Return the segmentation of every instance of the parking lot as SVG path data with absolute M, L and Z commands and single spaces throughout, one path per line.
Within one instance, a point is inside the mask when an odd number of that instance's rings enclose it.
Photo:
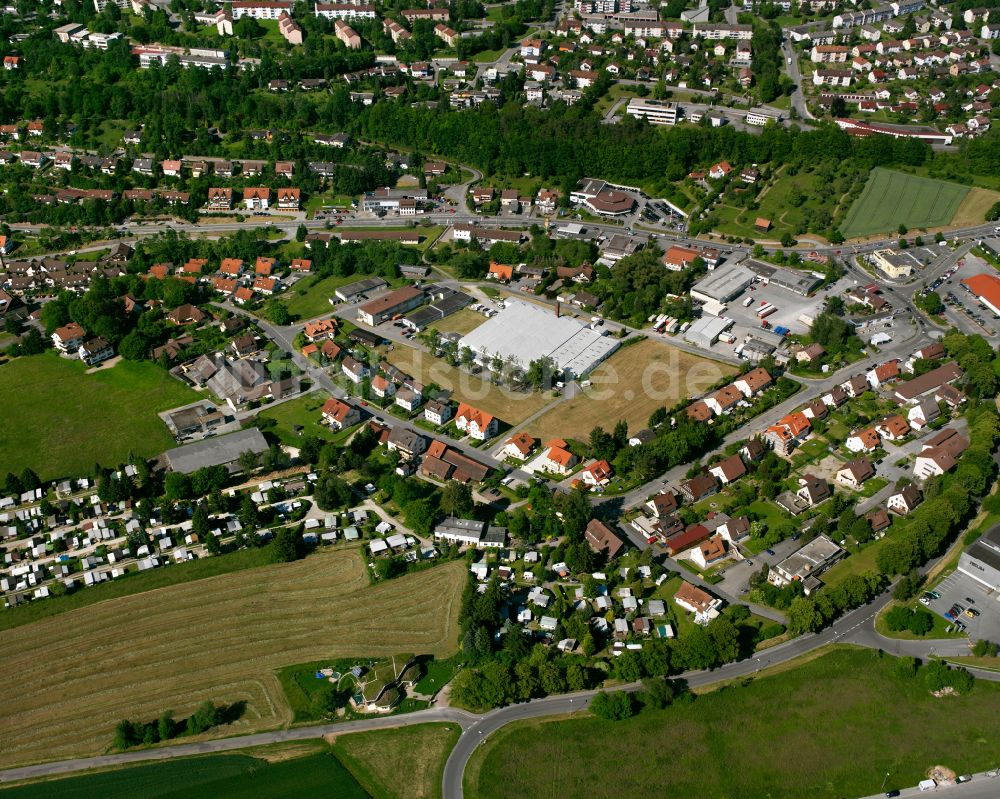
M 946 305 L 945 315 L 948 320 L 964 331 L 993 336 L 997 334 L 998 321 L 992 312 L 982 305 L 973 293 L 960 282 L 962 278 L 984 272 L 988 273 L 992 272 L 992 266 L 976 256 L 967 255 L 963 266 L 936 287 L 938 293 Z
M 962 610 L 958 618 L 966 627 L 965 631 L 972 641 L 983 639 L 993 641 L 1000 641 L 1000 605 L 997 594 L 989 594 L 985 586 L 964 573 L 955 571 L 933 589 L 941 595 L 939 599 L 932 599 L 927 607 L 942 617 L 955 604 L 961 606 Z M 970 618 L 965 612 L 971 608 L 979 612 L 980 616 Z

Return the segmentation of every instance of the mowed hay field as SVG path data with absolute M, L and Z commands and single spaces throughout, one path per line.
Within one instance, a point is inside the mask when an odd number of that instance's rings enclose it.
M 675 405 L 681 398 L 698 396 L 709 386 L 726 376 L 737 373 L 734 367 L 695 355 L 655 340 L 649 339 L 620 349 L 587 376 L 592 385 L 541 416 L 527 428 L 527 432 L 544 441 L 554 438 L 586 439 L 593 428 L 599 424 L 610 431 L 619 420 L 625 419 L 631 433 L 646 427 L 649 416 L 656 408 Z
M 879 167 L 873 170 L 860 197 L 851 205 L 840 231 L 848 239 L 895 231 L 901 223 L 911 230 L 944 226 L 950 223 L 969 192 L 969 188 L 955 183 L 911 175 Z
M 992 206 L 1000 200 L 1000 192 L 988 189 L 973 187 L 969 191 L 951 220 L 951 224 L 958 226 L 971 226 L 983 223 L 987 212 Z
M 183 385 L 154 363 L 125 361 L 88 375 L 85 363 L 63 359 L 53 352 L 16 359 L 0 367 L 0 384 L 5 401 L 6 423 L 0 426 L 0 473 L 19 473 L 31 466 L 43 480 L 90 474 L 96 461 L 110 467 L 125 461 L 131 452 L 149 458 L 176 444 L 157 412 L 196 401 L 201 395 Z
M 422 351 L 397 344 L 385 356 L 389 362 L 425 384 L 432 383 L 452 392 L 455 399 L 492 414 L 502 421 L 515 426 L 538 411 L 551 401 L 551 395 L 534 392 L 514 392 L 503 389 L 465 371 L 453 367 L 444 360 Z
M 245 701 L 247 710 L 239 721 L 213 732 L 220 736 L 279 727 L 292 718 L 274 670 L 280 667 L 328 658 L 382 656 L 403 652 L 448 656 L 457 646 L 458 604 L 465 579 L 463 564 L 452 563 L 371 587 L 363 560 L 356 551 L 322 551 L 296 563 L 267 566 L 112 600 L 0 633 L 6 679 L 0 692 L 0 767 L 102 753 L 110 746 L 115 724 L 122 718 L 151 721 L 169 709 L 182 719 L 207 699 L 219 704 Z

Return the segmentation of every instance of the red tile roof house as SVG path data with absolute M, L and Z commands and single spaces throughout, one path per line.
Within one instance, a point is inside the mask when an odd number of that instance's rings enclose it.
M 60 352 L 64 354 L 76 354 L 84 341 L 86 334 L 83 328 L 75 322 L 71 322 L 66 325 L 56 329 L 51 336 L 54 347 Z
M 705 405 L 717 415 L 720 415 L 734 408 L 740 401 L 744 399 L 743 393 L 733 385 L 728 385 L 708 396 L 704 398 Z
M 898 440 L 903 438 L 910 432 L 910 428 L 905 418 L 901 415 L 895 415 L 885 419 L 876 425 L 876 430 L 882 438 L 892 441 Z
M 243 196 L 244 205 L 249 210 L 268 210 L 270 198 L 270 189 L 266 187 L 248 187 L 244 189 Z
M 550 446 L 540 465 L 543 470 L 551 473 L 565 475 L 569 473 L 576 464 L 578 459 L 574 454 L 562 447 L 556 446 Z
M 866 375 L 869 384 L 875 389 L 886 383 L 899 377 L 900 373 L 899 363 L 898 359 L 893 359 L 869 371 Z
M 467 433 L 471 438 L 482 441 L 491 438 L 496 434 L 498 427 L 498 421 L 494 416 L 464 403 L 460 403 L 455 418 L 456 427 L 460 430 Z
M 335 398 L 329 398 L 325 403 L 322 409 L 322 415 L 323 421 L 335 429 L 340 430 L 361 422 L 360 411 L 356 408 Z
M 848 437 L 845 442 L 845 447 L 852 452 L 873 452 L 880 444 L 881 438 L 875 427 L 871 427 L 858 431 L 853 431 Z
M 520 432 L 507 439 L 501 451 L 502 457 L 508 457 L 518 460 L 525 460 L 535 447 L 536 441 L 533 437 L 524 432 Z
M 582 470 L 581 475 L 584 483 L 591 487 L 603 486 L 607 484 L 614 473 L 611 466 L 605 459 L 591 463 Z
M 395 384 L 388 380 L 383 375 L 376 375 L 371 380 L 371 389 L 373 394 L 378 397 L 383 399 L 392 396 L 395 392 Z

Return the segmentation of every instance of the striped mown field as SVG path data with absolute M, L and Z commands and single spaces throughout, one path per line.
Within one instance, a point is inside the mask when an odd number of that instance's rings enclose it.
M 852 204 L 841 227 L 841 234 L 848 239 L 896 231 L 901 223 L 910 230 L 943 226 L 950 223 L 969 191 L 967 186 L 908 174 L 879 167 L 873 170 L 860 197 Z
M 370 586 L 364 561 L 356 550 L 325 550 L 298 562 L 256 568 L 106 601 L 0 633 L 5 673 L 0 699 L 0 767 L 104 753 L 111 744 L 115 725 L 122 718 L 150 721 L 168 709 L 182 719 L 207 699 L 221 705 L 244 701 L 247 707 L 241 719 L 208 735 L 224 736 L 280 727 L 292 718 L 274 671 L 280 667 L 327 658 L 381 656 L 404 652 L 448 656 L 457 648 L 458 606 L 465 580 L 464 565 L 456 562 Z

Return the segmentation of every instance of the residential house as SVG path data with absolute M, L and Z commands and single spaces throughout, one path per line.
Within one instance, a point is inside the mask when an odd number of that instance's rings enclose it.
M 322 420 L 335 429 L 340 430 L 353 426 L 361 421 L 360 411 L 355 407 L 335 398 L 329 398 L 324 404 L 322 410 Z
M 910 426 L 917 430 L 921 430 L 941 415 L 940 407 L 936 399 L 930 396 L 925 396 L 909 409 L 907 415 L 907 420 Z
M 554 474 L 563 475 L 568 475 L 578 462 L 577 456 L 565 448 L 565 442 L 549 442 L 547 451 L 540 465 L 543 470 Z
M 893 359 L 884 363 L 869 371 L 866 375 L 867 381 L 872 388 L 876 389 L 888 382 L 896 379 L 900 376 L 899 359 Z
M 901 415 L 892 415 L 876 425 L 876 430 L 881 438 L 892 441 L 900 440 L 910 433 L 910 428 L 905 418 Z
M 358 361 L 351 356 L 345 356 L 341 364 L 342 373 L 356 385 L 360 385 L 361 382 L 369 376 L 370 371 L 367 365 Z
M 70 322 L 65 325 L 58 328 L 54 331 L 51 337 L 54 346 L 61 354 L 77 354 L 80 347 L 84 342 L 86 333 L 83 328 L 78 324 L 74 322 Z
M 528 457 L 535 447 L 536 441 L 533 437 L 524 432 L 519 432 L 506 440 L 500 451 L 501 457 L 524 461 Z
M 592 519 L 588 524 L 585 530 L 585 539 L 594 552 L 599 554 L 606 553 L 608 561 L 612 560 L 621 551 L 625 544 L 624 540 L 600 520 Z
M 727 540 L 721 533 L 717 533 L 691 550 L 690 559 L 701 568 L 704 569 L 713 564 L 725 559 L 728 554 Z
M 711 411 L 716 415 L 720 415 L 729 411 L 735 407 L 744 397 L 742 392 L 734 385 L 730 384 L 718 390 L 712 394 L 704 398 L 704 402 Z
M 848 462 L 836 472 L 836 478 L 837 482 L 855 490 L 861 490 L 864 482 L 875 475 L 875 469 L 872 463 L 866 458 L 858 458 Z
M 795 494 L 810 507 L 817 505 L 830 497 L 832 492 L 827 481 L 812 474 L 807 474 L 798 480 L 800 486 Z
M 889 497 L 887 504 L 888 509 L 900 515 L 907 515 L 919 505 L 922 499 L 921 491 L 913 484 L 908 484 L 895 494 Z
M 728 485 L 746 474 L 746 468 L 739 454 L 734 454 L 708 467 L 710 473 L 724 485 Z
M 592 462 L 592 463 L 584 467 L 580 474 L 583 481 L 587 486 L 594 487 L 601 487 L 608 484 L 613 474 L 612 466 L 605 460 Z
M 953 428 L 945 428 L 925 442 L 922 451 L 917 455 L 914 466 L 914 475 L 919 479 L 923 479 L 944 474 L 952 469 L 961 455 L 969 447 L 969 442 Z
M 498 420 L 492 415 L 464 403 L 459 403 L 458 409 L 455 418 L 456 427 L 460 430 L 467 433 L 471 438 L 482 441 L 486 440 L 495 436 L 498 428 Z
M 719 608 L 722 603 L 720 599 L 713 597 L 703 590 L 684 580 L 675 594 L 674 601 L 678 606 L 694 614 L 696 623 L 704 624 L 719 615 Z
M 264 211 L 268 210 L 270 201 L 270 189 L 267 187 L 246 187 L 243 192 L 243 199 L 246 209 L 256 211 Z
M 431 423 L 439 426 L 446 423 L 451 419 L 453 410 L 451 405 L 448 401 L 432 400 L 425 405 L 424 412 L 425 419 Z
M 748 372 L 735 380 L 733 384 L 745 397 L 750 398 L 768 388 L 772 384 L 772 379 L 770 375 L 765 369 L 758 367 Z
M 880 437 L 878 431 L 873 426 L 859 431 L 855 431 L 850 434 L 845 442 L 846 448 L 852 452 L 871 452 L 878 448 L 880 444 Z
M 680 489 L 690 502 L 696 502 L 710 495 L 717 493 L 719 486 L 718 482 L 715 476 L 711 474 L 705 474 L 683 481 L 680 485 Z
M 80 359 L 91 367 L 111 358 L 114 356 L 114 350 L 110 343 L 103 337 L 96 337 L 83 342 L 80 346 L 77 353 Z

